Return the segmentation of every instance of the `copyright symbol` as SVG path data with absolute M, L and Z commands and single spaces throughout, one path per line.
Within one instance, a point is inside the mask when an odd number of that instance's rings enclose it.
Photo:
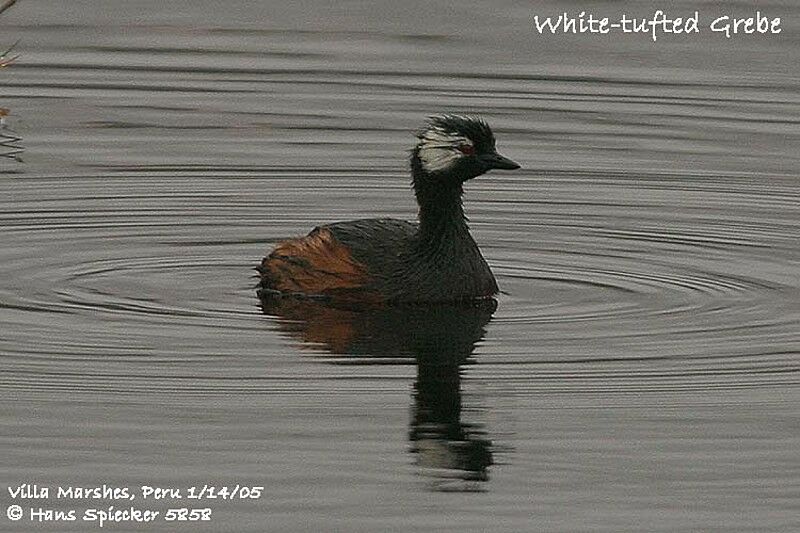
M 6 512 L 8 519 L 13 520 L 11 521 L 16 521 L 21 519 L 23 515 L 23 510 L 21 506 L 17 505 L 13 505 L 8 507 Z

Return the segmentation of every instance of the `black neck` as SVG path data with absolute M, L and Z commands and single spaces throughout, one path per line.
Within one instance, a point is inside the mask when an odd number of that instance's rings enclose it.
M 461 181 L 456 179 L 448 181 L 446 177 L 430 176 L 423 169 L 416 150 L 412 156 L 412 171 L 413 185 L 417 201 L 419 205 L 420 239 L 420 245 L 427 250 L 440 250 L 444 246 L 456 245 L 465 241 L 471 241 L 462 204 L 462 196 L 463 192 Z

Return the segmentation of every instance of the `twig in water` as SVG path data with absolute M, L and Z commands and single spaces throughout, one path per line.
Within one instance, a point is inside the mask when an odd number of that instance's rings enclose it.
M 13 44 L 4 52 L 0 56 L 0 68 L 7 66 L 16 60 L 20 56 L 18 55 L 14 56 L 7 59 L 6 58 L 9 54 L 19 42 L 19 40 Z
M 0 14 L 1 14 L 6 10 L 15 4 L 17 0 L 8 0 L 1 6 L 0 7 Z
M 0 68 L 4 67 L 12 63 L 19 56 L 15 56 L 6 60 L 6 57 L 16 45 L 18 43 L 14 43 L 10 48 L 0 55 Z M 0 6 L 0 14 L 15 4 L 18 0 L 8 0 Z

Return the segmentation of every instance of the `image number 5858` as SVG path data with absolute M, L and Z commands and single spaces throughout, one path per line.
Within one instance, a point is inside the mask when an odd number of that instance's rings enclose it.
M 174 508 L 170 509 L 167 509 L 164 516 L 165 521 L 211 521 L 211 509 L 209 508 L 192 509 L 186 508 Z

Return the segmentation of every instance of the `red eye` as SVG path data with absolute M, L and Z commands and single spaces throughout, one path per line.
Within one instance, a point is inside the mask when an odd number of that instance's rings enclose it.
M 467 155 L 474 155 L 476 151 L 474 146 L 470 144 L 464 144 L 458 145 L 458 150 L 464 154 Z

